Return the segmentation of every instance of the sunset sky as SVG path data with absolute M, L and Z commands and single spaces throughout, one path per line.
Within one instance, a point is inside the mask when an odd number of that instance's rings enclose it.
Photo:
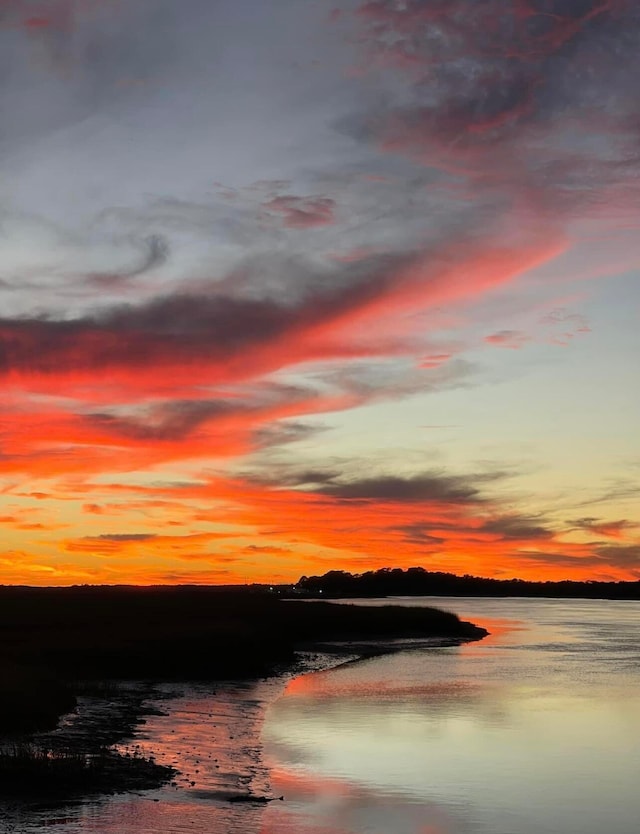
M 288 582 L 306 574 L 400 566 L 500 577 L 640 580 L 640 4 L 629 0 L 0 0 L 0 190 L 0 524 L 0 584 Z

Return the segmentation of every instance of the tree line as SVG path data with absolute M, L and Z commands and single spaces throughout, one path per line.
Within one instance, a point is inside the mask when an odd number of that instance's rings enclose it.
M 483 578 L 466 574 L 461 576 L 450 573 L 429 571 L 421 567 L 412 567 L 405 570 L 398 568 L 384 568 L 355 575 L 342 570 L 332 570 L 320 576 L 303 576 L 292 589 L 296 595 L 334 597 L 429 596 L 469 596 L 577 598 L 629 599 L 640 599 L 640 581 L 621 581 L 615 582 L 562 580 L 558 581 L 532 581 L 514 578 L 508 579 Z

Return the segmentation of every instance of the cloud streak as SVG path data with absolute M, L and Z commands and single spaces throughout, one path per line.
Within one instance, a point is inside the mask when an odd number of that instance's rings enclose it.
M 304 229 L 334 224 L 335 220 L 334 212 L 336 203 L 331 199 L 326 197 L 300 197 L 292 195 L 280 195 L 269 200 L 262 205 L 266 211 L 281 214 L 284 225 L 295 229 Z

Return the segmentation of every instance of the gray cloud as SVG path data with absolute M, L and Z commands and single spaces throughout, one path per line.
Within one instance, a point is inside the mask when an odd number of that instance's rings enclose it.
M 595 497 L 578 503 L 576 507 L 585 507 L 598 504 L 626 501 L 640 495 L 640 486 L 636 479 L 620 478 L 609 482 L 609 487 L 603 492 Z
M 427 501 L 443 501 L 449 503 L 466 503 L 480 500 L 480 490 L 465 478 L 438 474 L 425 474 L 406 478 L 394 476 L 384 476 L 368 478 L 340 483 L 332 483 L 322 487 L 317 491 L 336 498 L 347 500 L 386 500 L 413 503 Z
M 85 421 L 118 435 L 141 441 L 166 441 L 182 439 L 202 424 L 216 418 L 227 417 L 248 410 L 240 404 L 222 400 L 206 400 L 188 401 L 176 400 L 163 403 L 137 416 L 127 416 L 104 412 L 94 412 L 82 416 Z
M 356 263 L 337 265 L 331 273 L 332 281 L 310 282 L 311 274 L 307 272 L 307 287 L 304 297 L 295 304 L 268 298 L 240 298 L 212 293 L 205 295 L 174 294 L 137 306 L 123 305 L 80 318 L 54 320 L 44 316 L 0 320 L 0 371 L 17 370 L 56 372 L 63 367 L 92 369 L 112 365 L 139 366 L 144 364 L 227 358 L 256 347 L 263 346 L 287 335 L 303 334 L 306 329 L 343 317 L 381 296 L 393 285 L 396 268 L 411 261 L 411 256 L 395 259 L 384 256 Z
M 335 201 L 325 196 L 311 196 L 303 197 L 287 194 L 282 194 L 272 198 L 263 204 L 263 208 L 269 212 L 281 215 L 283 223 L 290 228 L 304 229 L 334 224 L 335 220 L 334 212 L 335 208 Z
M 131 533 L 127 534 L 102 534 L 95 536 L 85 537 L 90 540 L 95 540 L 117 542 L 124 542 L 147 541 L 158 537 L 156 534 L 140 533 Z
M 542 565 L 555 565 L 563 567 L 576 568 L 582 568 L 607 567 L 603 562 L 601 566 L 598 559 L 591 556 L 574 556 L 570 554 L 564 553 L 560 550 L 554 552 L 519 549 L 513 555 L 520 559 Z
M 482 533 L 488 533 L 502 541 L 548 540 L 554 537 L 554 532 L 537 523 L 535 519 L 522 515 L 505 514 L 483 522 L 479 525 L 465 525 L 458 519 L 454 524 L 440 519 L 435 526 L 439 532 L 445 530 L 455 534 L 462 534 L 468 539 L 472 540 Z M 446 539 L 432 533 L 433 524 L 425 521 L 403 525 L 394 528 L 406 535 L 406 541 L 417 544 L 429 546 L 443 543 Z M 479 491 L 474 496 L 472 493 L 470 503 L 480 503 L 480 511 L 483 499 Z
M 480 531 L 495 534 L 504 540 L 548 539 L 553 538 L 554 533 L 545 527 L 537 523 L 537 519 L 519 515 L 507 515 L 485 522 L 480 529 Z
M 640 570 L 640 544 L 631 544 L 629 545 L 600 545 L 595 548 L 595 551 L 604 564 L 609 564 L 624 568 Z
M 101 288 L 118 287 L 130 279 L 139 277 L 152 270 L 163 265 L 169 258 L 170 249 L 168 241 L 162 235 L 151 235 L 142 242 L 143 253 L 139 263 L 130 269 L 116 273 L 94 273 L 87 276 L 89 282 Z
M 407 542 L 423 546 L 439 545 L 444 543 L 446 539 L 438 536 L 434 536 L 430 531 L 430 525 L 418 523 L 401 525 L 394 529 L 396 529 L 404 534 Z
M 254 439 L 257 447 L 261 449 L 268 449 L 302 441 L 315 437 L 323 432 L 327 431 L 327 427 L 315 425 L 297 421 L 285 420 L 259 428 L 254 434 Z
M 345 464 L 343 470 L 321 469 L 298 470 L 285 468 L 273 475 L 265 474 L 261 482 L 299 487 L 343 501 L 389 501 L 403 503 L 444 502 L 454 504 L 482 504 L 485 500 L 481 490 L 485 485 L 504 477 L 503 473 L 486 473 L 467 476 L 449 475 L 436 471 L 407 476 L 381 475 L 363 478 L 350 476 L 347 472 L 351 468 L 357 471 L 359 465 L 354 461 L 352 468 Z
M 375 362 L 371 361 L 358 361 L 336 368 L 330 368 L 316 375 L 321 382 L 342 391 L 348 392 L 358 399 L 369 401 L 379 398 L 402 398 L 421 392 L 445 390 L 472 385 L 480 366 L 463 358 L 453 358 L 431 367 L 422 363 L 417 366 L 415 361 L 396 359 Z
M 353 136 L 414 158 L 474 184 L 474 193 L 502 195 L 494 206 L 502 212 L 516 199 L 538 213 L 583 212 L 605 201 L 605 193 L 619 187 L 629 195 L 637 192 L 640 163 L 636 140 L 640 109 L 635 91 L 640 65 L 640 10 L 621 0 L 579 0 L 575 3 L 528 2 L 525 8 L 521 3 L 408 0 L 401 8 L 391 0 L 377 0 L 360 6 L 359 17 L 369 60 L 396 72 L 374 73 L 375 84 L 386 90 L 369 111 L 344 124 Z M 397 104 L 397 76 L 404 76 L 403 103 Z
M 629 531 L 638 527 L 638 525 L 626 519 L 622 519 L 609 521 L 596 517 L 584 517 L 567 522 L 575 529 L 580 529 L 589 532 L 613 538 L 619 538 L 625 535 Z
M 517 550 L 517 557 L 538 563 L 542 565 L 554 565 L 570 567 L 579 567 L 595 569 L 604 573 L 611 567 L 632 571 L 640 578 L 640 545 L 636 544 L 624 545 L 604 545 L 600 543 L 592 543 L 592 554 L 586 555 L 574 556 L 560 551 L 556 552 L 544 552 L 521 550 Z

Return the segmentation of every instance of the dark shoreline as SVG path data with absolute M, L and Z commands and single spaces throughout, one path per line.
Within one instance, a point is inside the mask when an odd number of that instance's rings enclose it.
M 107 795 L 135 790 L 146 790 L 161 786 L 174 777 L 175 771 L 134 750 L 124 756 L 113 747 L 134 735 L 139 726 L 145 723 L 146 716 L 158 713 L 158 707 L 149 705 L 160 701 L 160 694 L 148 683 L 113 683 L 102 693 L 95 687 L 85 688 L 77 694 L 74 710 L 62 715 L 56 727 L 50 730 L 0 738 L 0 801 L 10 799 L 20 802 L 52 802 L 77 800 L 92 796 Z
M 640 600 L 640 580 L 631 581 L 565 580 L 545 580 L 539 581 L 514 578 L 500 579 L 467 575 L 463 576 L 439 571 L 428 571 L 421 567 L 412 567 L 405 570 L 398 568 L 384 568 L 355 575 L 343 570 L 332 570 L 320 576 L 303 576 L 295 585 L 279 586 L 279 592 L 287 596 L 325 599 L 330 598 L 375 598 L 399 596 L 522 598 Z
M 153 682 L 248 680 L 282 675 L 288 678 L 302 671 L 300 651 L 329 652 L 333 658 L 373 656 L 404 647 L 397 640 L 425 640 L 449 644 L 481 639 L 487 631 L 459 620 L 454 614 L 427 608 L 337 606 L 328 602 L 283 601 L 273 595 L 201 589 L 0 589 L 0 667 L 5 673 L 0 688 L 0 799 L 76 798 L 159 787 L 172 779 L 176 772 L 143 756 L 116 753 L 111 746 L 133 735 L 151 701 L 159 697 Z M 64 720 L 62 729 L 54 729 L 61 716 L 79 703 L 81 709 Z

